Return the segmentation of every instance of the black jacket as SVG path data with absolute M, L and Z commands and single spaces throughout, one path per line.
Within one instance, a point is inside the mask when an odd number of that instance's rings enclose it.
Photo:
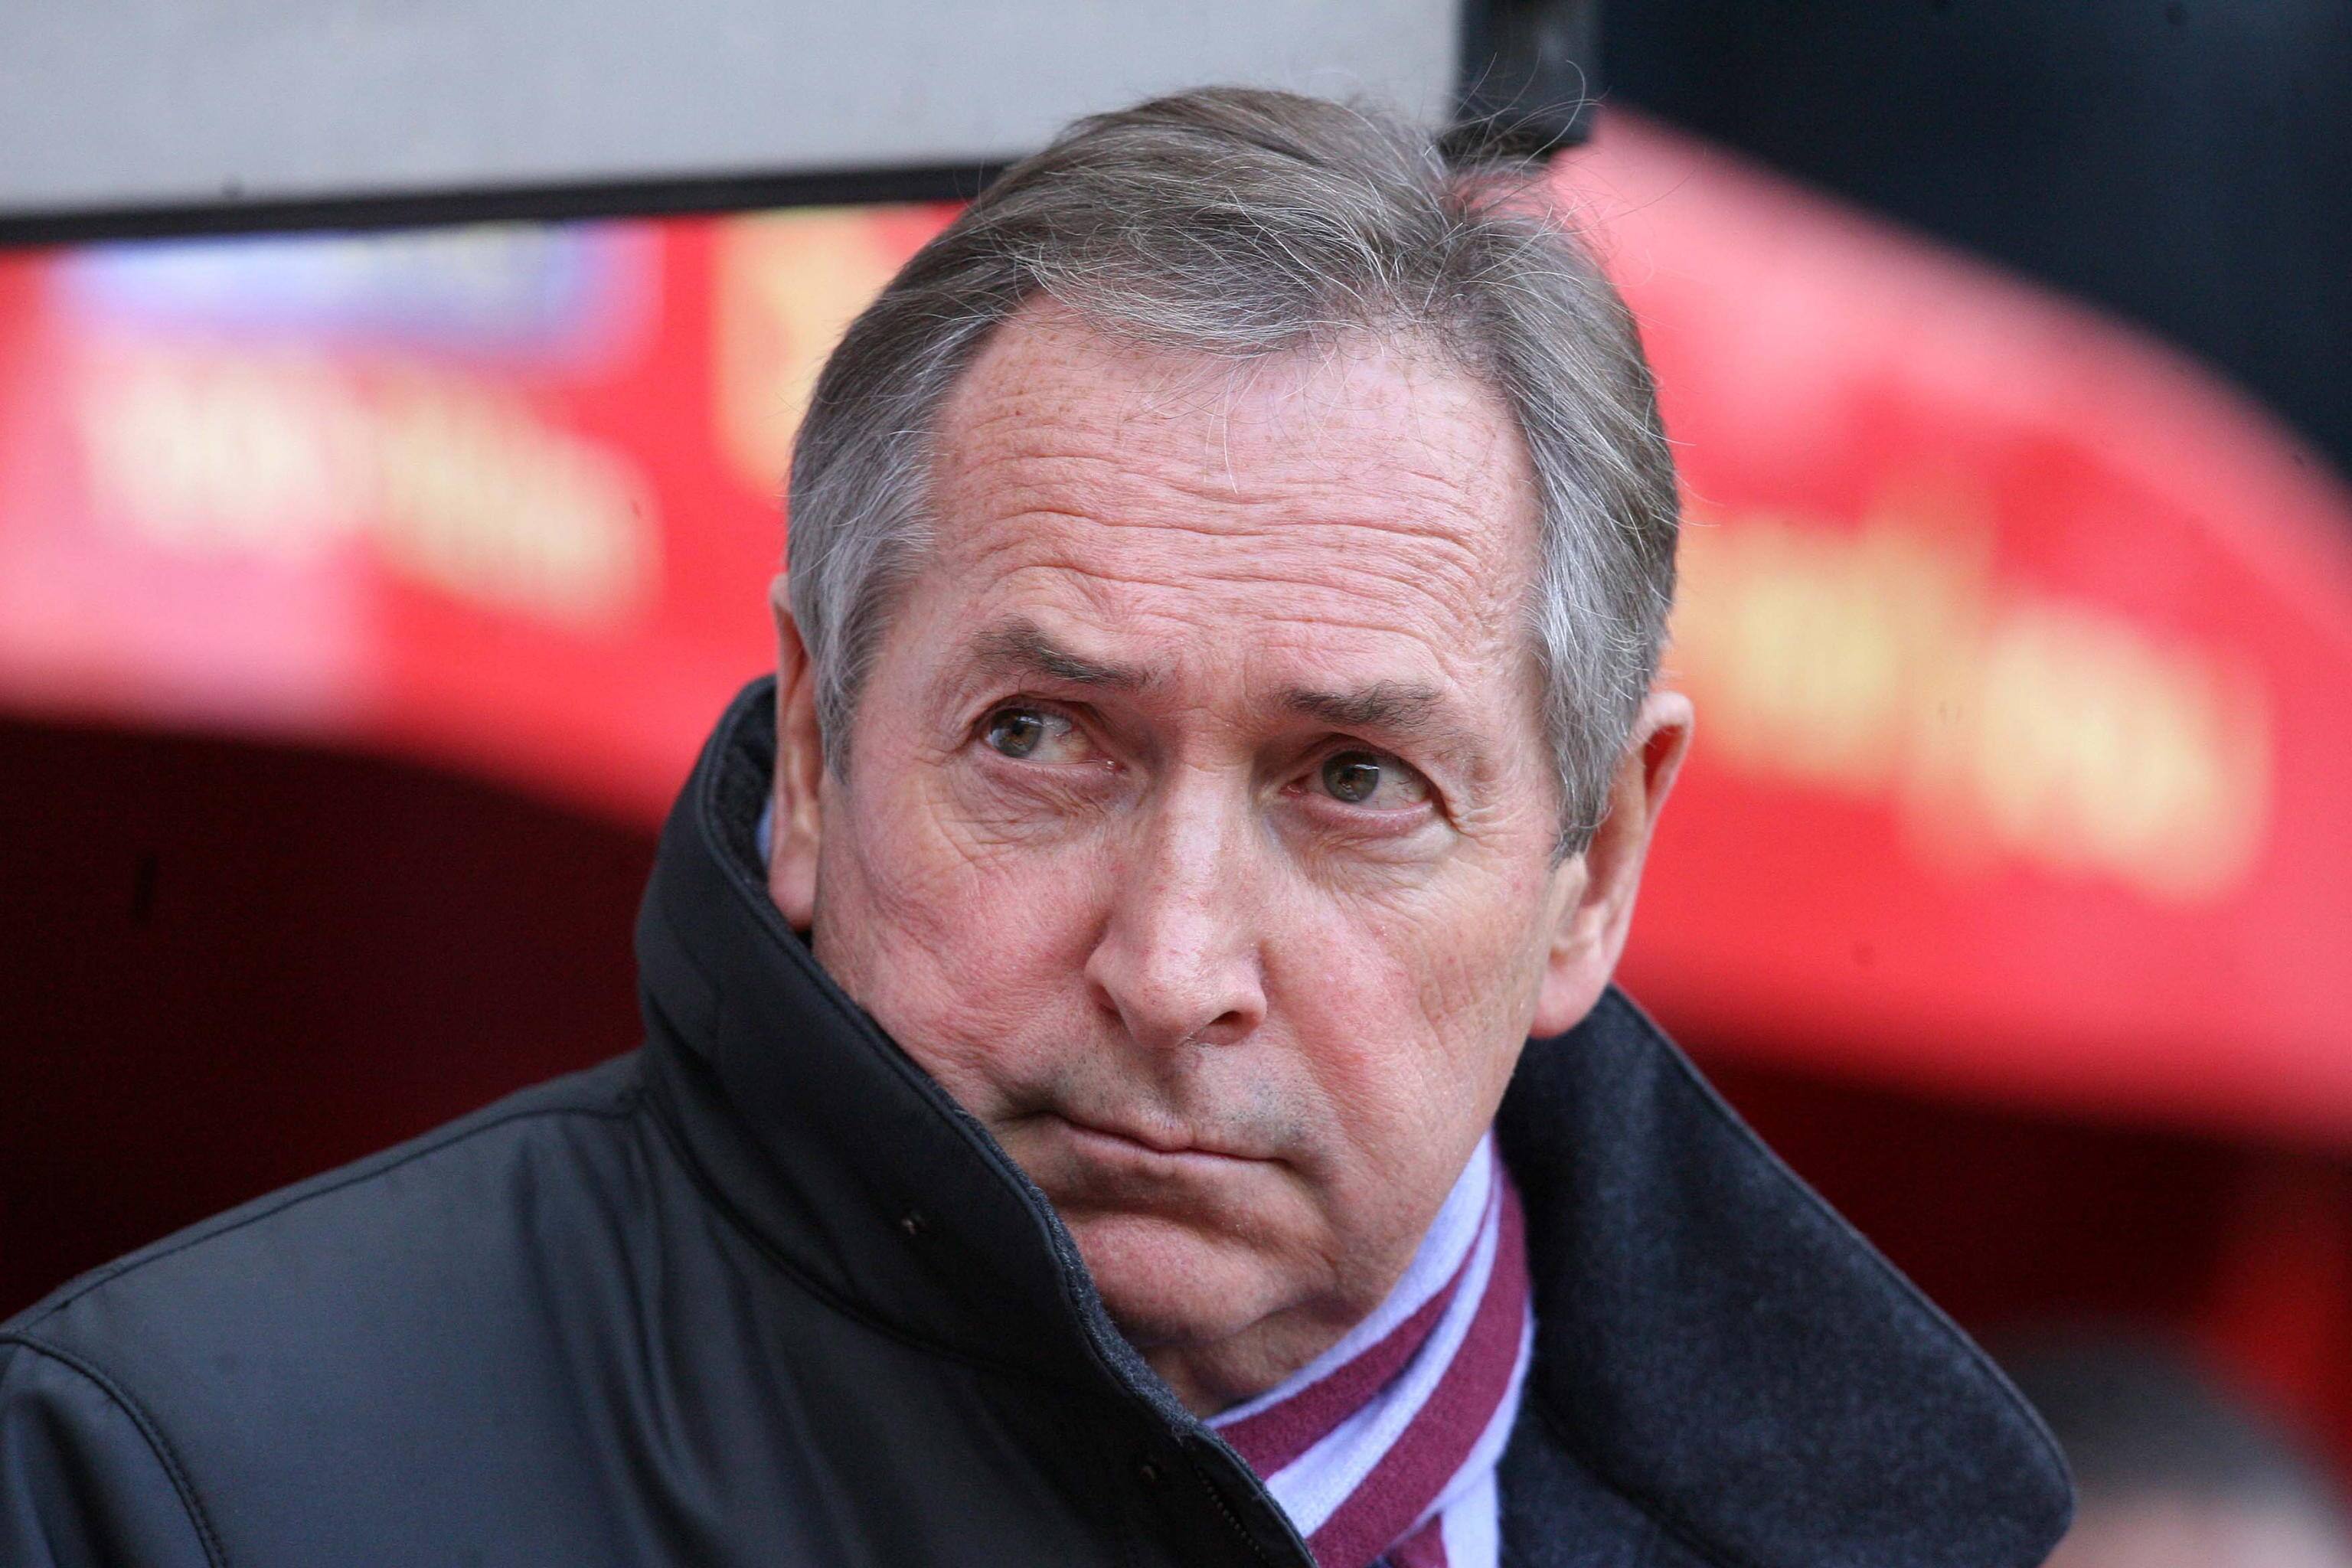
M 772 763 L 772 692 L 762 682 L 735 703 L 670 818 L 639 924 L 646 1044 L 639 1053 L 528 1091 L 407 1145 L 243 1207 L 68 1285 L 0 1330 L 0 1563 L 230 1565 L 470 1564 L 1305 1564 L 1304 1547 L 1244 1465 L 1167 1393 L 1115 1331 L 1049 1206 L 990 1138 L 830 983 L 766 898 L 751 836 Z M 1748 1568 L 2004 1568 L 2041 1562 L 2070 1510 L 2063 1467 L 2040 1424 L 1974 1348 L 1747 1132 L 1649 1022 L 1613 993 L 1577 1031 L 1530 1045 L 1501 1112 L 1500 1142 L 1527 1201 L 1538 1321 L 1536 1363 L 1503 1472 L 1505 1555 L 1512 1563 Z

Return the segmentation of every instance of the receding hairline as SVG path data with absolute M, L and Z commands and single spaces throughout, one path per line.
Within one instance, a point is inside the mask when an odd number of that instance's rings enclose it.
M 945 389 L 921 455 L 925 530 L 913 565 L 919 569 L 940 547 L 941 482 L 949 457 L 969 457 L 961 443 L 1001 420 L 1034 417 L 1049 425 L 1068 425 L 1066 410 L 1018 406 L 1002 414 L 980 401 L 1002 366 L 1003 354 L 1051 348 L 1051 339 L 1108 351 L 1106 366 L 1121 380 L 1103 401 L 1128 415 L 1185 416 L 1216 405 L 1229 416 L 1248 398 L 1254 378 L 1288 369 L 1300 379 L 1280 397 L 1307 396 L 1313 378 L 1342 361 L 1402 371 L 1408 379 L 1391 392 L 1390 408 L 1376 410 L 1370 401 L 1342 403 L 1341 411 L 1422 422 L 1433 413 L 1424 400 L 1433 377 L 1464 393 L 1490 428 L 1492 446 L 1470 449 L 1463 475 L 1440 477 L 1420 470 L 1470 528 L 1446 531 L 1475 553 L 1484 553 L 1470 535 L 1504 532 L 1495 560 L 1516 551 L 1528 587 L 1540 576 L 1544 559 L 1544 500 L 1540 475 L 1506 386 L 1422 331 L 1358 325 L 1315 342 L 1282 345 L 1244 359 L 1137 337 L 1047 296 L 1028 300 L 997 323 Z M 1437 509 L 1408 499 L 1403 504 L 1367 505 L 1360 515 L 1321 519 L 1406 534 L 1439 532 L 1414 525 Z M 1287 444 L 1311 460 L 1311 433 L 1283 432 Z M 1056 353 L 1054 369 L 1068 363 Z
M 1018 343 L 1055 338 L 1160 380 L 1173 405 L 1196 394 L 1232 399 L 1254 378 L 1291 366 L 1307 372 L 1350 358 L 1395 366 L 1410 374 L 1433 374 L 1465 386 L 1487 405 L 1524 469 L 1530 502 L 1540 511 L 1539 479 L 1523 426 L 1503 379 L 1467 347 L 1454 343 L 1432 323 L 1414 320 L 1336 320 L 1301 335 L 1244 353 L 1222 351 L 1164 338 L 1039 287 L 990 325 L 951 377 L 940 398 L 926 455 L 930 462 L 986 368 Z

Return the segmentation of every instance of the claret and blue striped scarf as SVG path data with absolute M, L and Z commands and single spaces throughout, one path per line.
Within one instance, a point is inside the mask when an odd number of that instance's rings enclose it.
M 1213 1418 L 1209 1425 L 1254 1468 L 1309 1545 L 1320 1568 L 1495 1568 L 1499 1555 L 1499 1502 L 1495 1471 L 1513 1425 L 1531 1349 L 1533 1323 L 1520 1205 L 1489 1133 L 1479 1144 L 1399 1283 L 1379 1308 L 1329 1350 L 1271 1392 Z

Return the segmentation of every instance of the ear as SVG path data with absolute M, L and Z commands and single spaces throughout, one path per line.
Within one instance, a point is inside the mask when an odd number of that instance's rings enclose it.
M 786 576 L 779 574 L 771 586 L 771 601 L 777 636 L 777 757 L 773 781 L 773 813 L 768 862 L 769 890 L 772 900 L 795 930 L 805 932 L 814 925 L 824 764 L 819 730 L 814 668 L 791 610 Z
M 1653 691 L 1643 703 L 1614 775 L 1605 816 L 1585 849 L 1556 868 L 1554 894 L 1560 903 L 1530 1032 L 1538 1037 L 1562 1032 L 1580 1022 L 1601 998 L 1622 953 L 1649 843 L 1657 819 L 1688 748 L 1694 720 L 1690 700 L 1679 692 Z

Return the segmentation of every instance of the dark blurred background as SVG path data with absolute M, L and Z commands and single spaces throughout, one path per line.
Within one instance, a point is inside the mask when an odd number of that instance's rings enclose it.
M 2342 468 L 2352 457 L 2352 399 L 2344 395 L 2343 366 L 2352 349 L 2352 6 L 2328 0 L 1649 0 L 1610 6 L 1605 16 L 1605 77 L 1611 94 L 1890 216 L 2155 329 L 2252 388 Z

